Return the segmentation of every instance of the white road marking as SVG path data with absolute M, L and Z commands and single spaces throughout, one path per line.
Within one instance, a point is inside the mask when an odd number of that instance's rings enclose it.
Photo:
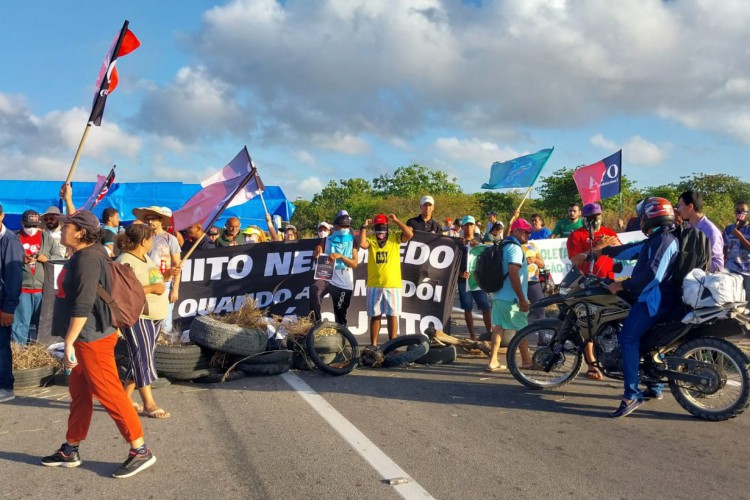
M 329 425 L 341 435 L 344 440 L 368 462 L 382 477 L 387 482 L 397 479 L 392 486 L 404 499 L 434 499 L 431 495 L 399 466 L 384 453 L 358 429 L 334 408 L 321 396 L 295 374 L 288 372 L 280 375 Z M 400 478 L 404 478 L 409 482 L 399 482 Z

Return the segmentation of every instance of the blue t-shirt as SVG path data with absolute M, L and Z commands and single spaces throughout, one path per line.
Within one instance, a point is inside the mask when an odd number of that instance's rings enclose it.
M 529 240 L 533 240 L 546 239 L 550 237 L 551 236 L 551 232 L 548 228 L 544 227 L 539 230 L 540 231 L 532 232 L 529 238 Z
M 521 285 L 524 297 L 528 297 L 527 291 L 528 287 L 528 268 L 526 264 L 525 255 L 519 241 L 515 238 L 511 236 L 505 239 L 514 242 L 503 247 L 503 275 L 508 274 L 510 263 L 520 265 L 519 274 Z M 519 299 L 512 287 L 509 276 L 506 277 L 501 290 L 493 294 L 493 299 L 514 302 Z

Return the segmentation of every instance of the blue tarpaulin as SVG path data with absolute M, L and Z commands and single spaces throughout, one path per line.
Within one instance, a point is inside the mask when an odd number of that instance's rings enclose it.
M 199 184 L 185 184 L 177 182 L 133 182 L 131 183 L 114 183 L 107 195 L 94 209 L 94 213 L 101 218 L 103 210 L 110 207 L 116 208 L 124 225 L 134 220 L 132 209 L 149 206 L 160 206 L 175 210 L 182 207 L 187 200 L 202 188 Z M 5 215 L 4 224 L 12 229 L 20 229 L 20 216 L 26 209 L 34 209 L 41 214 L 51 205 L 62 207 L 58 194 L 63 181 L 46 181 L 0 180 L 0 199 Z M 221 216 L 217 225 L 222 226 L 228 217 L 235 216 L 240 219 L 242 227 L 256 225 L 266 229 L 265 211 L 260 197 L 256 197 L 244 204 L 227 209 Z M 277 215 L 284 221 L 289 221 L 295 209 L 294 205 L 288 201 L 280 187 L 267 185 L 263 195 L 268 211 L 272 215 Z M 95 188 L 95 182 L 73 182 L 73 200 L 76 207 L 82 207 Z

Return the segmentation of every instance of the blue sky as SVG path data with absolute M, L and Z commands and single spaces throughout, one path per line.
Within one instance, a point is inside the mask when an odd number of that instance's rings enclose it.
M 288 197 L 309 199 L 331 179 L 358 177 L 371 179 L 405 165 L 420 163 L 455 175 L 465 192 L 476 192 L 488 180 L 490 164 L 553 146 L 555 150 L 542 175 L 560 168 L 593 163 L 623 148 L 623 171 L 641 187 L 677 181 L 680 176 L 701 172 L 747 176 L 746 159 L 750 142 L 750 57 L 746 36 L 750 13 L 744 2 L 733 0 L 682 1 L 624 0 L 618 2 L 547 0 L 461 2 L 432 0 L 239 0 L 220 3 L 133 0 L 112 5 L 83 0 L 73 4 L 44 0 L 4 4 L 0 33 L 0 177 L 7 179 L 64 180 L 87 120 L 98 67 L 125 18 L 143 46 L 119 61 L 120 87 L 109 97 L 102 126 L 91 130 L 73 181 L 90 181 L 116 163 L 119 181 L 170 180 L 197 182 L 218 170 L 246 144 L 266 184 L 281 185 Z

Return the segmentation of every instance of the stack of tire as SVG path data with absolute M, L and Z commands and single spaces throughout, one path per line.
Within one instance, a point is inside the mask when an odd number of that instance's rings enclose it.
M 290 368 L 290 353 L 286 351 L 267 352 L 268 338 L 266 332 L 259 329 L 244 328 L 238 325 L 225 323 L 210 316 L 198 316 L 191 324 L 189 336 L 193 344 L 178 346 L 159 346 L 173 348 L 172 352 L 160 352 L 158 347 L 156 357 L 157 371 L 161 370 L 166 377 L 178 380 L 194 380 L 198 382 L 211 382 L 230 381 L 247 375 L 271 375 L 283 373 Z M 211 358 L 215 352 L 228 354 L 229 366 L 223 367 L 210 366 Z M 174 347 L 188 348 L 191 353 L 174 352 Z M 238 363 L 228 374 L 225 370 L 236 363 Z

